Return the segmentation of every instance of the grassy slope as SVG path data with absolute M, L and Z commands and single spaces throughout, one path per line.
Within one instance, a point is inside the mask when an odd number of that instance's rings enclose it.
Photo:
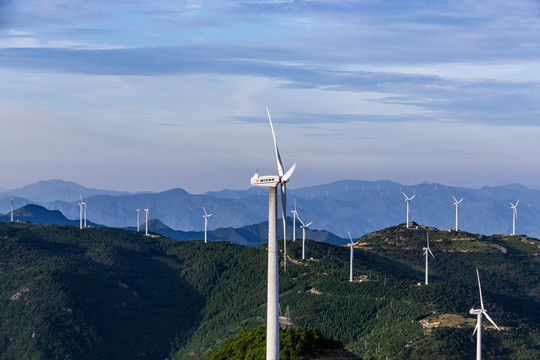
M 179 242 L 163 238 L 148 238 L 136 233 L 114 229 L 78 229 L 74 227 L 1 223 L 0 228 L 0 357 L 9 359 L 44 358 L 88 359 L 95 358 L 135 358 L 162 359 L 170 355 L 177 359 L 196 359 L 208 354 L 244 328 L 264 324 L 266 293 L 266 253 L 263 249 L 247 248 L 226 243 Z M 308 240 L 306 254 L 315 260 L 288 264 L 287 271 L 280 274 L 281 307 L 289 306 L 292 320 L 298 325 L 320 329 L 325 336 L 334 337 L 365 359 L 391 357 L 402 359 L 469 359 L 475 348 L 470 323 L 455 324 L 443 319 L 441 327 L 424 329 L 418 320 L 436 321 L 444 314 L 454 314 L 470 320 L 469 309 L 479 303 L 474 267 L 480 268 L 485 304 L 492 318 L 500 325 L 511 327 L 501 332 L 485 330 L 486 359 L 529 359 L 539 356 L 540 296 L 538 245 L 535 240 L 504 236 L 484 237 L 463 233 L 430 231 L 431 247 L 437 259 L 430 261 L 430 286 L 416 286 L 423 278 L 423 259 L 421 249 L 425 244 L 425 229 L 408 229 L 398 226 L 372 234 L 360 240 L 355 253 L 355 278 L 368 281 L 348 283 L 348 249 Z M 300 259 L 301 243 L 288 242 L 287 251 L 293 259 Z M 18 301 L 9 299 L 20 291 Z

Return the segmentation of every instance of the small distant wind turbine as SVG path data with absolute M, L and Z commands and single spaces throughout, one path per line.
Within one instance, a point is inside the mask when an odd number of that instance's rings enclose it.
M 511 207 L 513 210 L 513 230 L 512 235 L 515 235 L 516 229 L 516 220 L 518 217 L 517 211 L 517 207 L 519 202 L 519 200 L 518 200 L 515 205 L 510 202 Z
M 312 222 L 309 223 L 305 225 L 299 217 L 298 218 L 302 225 L 301 226 L 303 232 L 302 249 L 302 259 L 305 260 L 305 232 L 306 228 L 312 224 Z
M 458 231 L 458 210 L 459 204 L 463 201 L 463 197 L 462 199 L 458 201 L 454 196 L 452 196 L 454 200 L 454 204 L 456 207 L 455 224 L 455 230 Z
M 84 227 L 87 227 L 87 204 L 85 201 L 84 206 Z
M 350 240 L 351 243 L 349 244 L 350 248 L 350 282 L 353 282 L 353 264 L 354 250 L 352 238 L 350 234 L 350 232 L 348 232 L 348 233 Z
M 80 203 L 77 204 L 80 206 L 80 229 L 84 228 L 83 227 L 83 207 L 87 206 L 85 202 L 83 202 L 82 196 L 80 193 Z M 86 220 L 85 222 L 85 227 L 86 225 Z
M 137 210 L 136 208 L 137 216 L 137 232 L 139 232 L 140 225 L 139 227 L 140 221 L 140 208 L 138 208 Z
M 145 236 L 148 236 L 148 222 L 149 208 L 145 208 L 144 210 L 146 214 L 144 215 L 146 215 L 145 224 Z
M 11 222 L 13 222 L 13 216 L 14 202 L 14 198 L 9 199 L 11 200 Z
M 268 230 L 268 276 L 267 299 L 267 325 L 266 348 L 266 359 L 271 360 L 279 360 L 279 288 L 278 265 L 277 221 L 277 186 L 281 185 L 281 197 L 283 221 L 284 241 L 286 241 L 286 185 L 295 168 L 295 162 L 285 174 L 284 172 L 268 107 L 266 108 L 273 138 L 278 171 L 278 176 L 263 176 L 259 177 L 258 171 L 252 176 L 250 181 L 252 186 L 260 186 L 269 188 L 269 207 Z
M 293 213 L 293 242 L 295 241 L 296 237 L 295 232 L 295 228 L 297 213 L 296 204 L 296 200 L 294 200 L 295 207 L 294 210 L 291 210 L 291 213 Z
M 405 200 L 407 204 L 407 209 L 406 218 L 407 224 L 406 222 L 406 227 L 409 228 L 409 218 L 410 204 L 410 200 L 411 200 L 417 195 L 414 195 L 410 198 L 408 198 L 402 191 L 402 193 L 405 198 Z
M 427 233 L 427 246 L 423 248 L 423 255 L 425 255 L 425 283 L 427 286 L 428 282 L 428 265 L 429 253 L 435 260 L 435 258 L 429 247 L 429 233 Z
M 205 234 L 204 239 L 205 245 L 207 242 L 207 226 L 208 218 L 213 215 L 211 214 L 207 214 L 207 213 L 204 207 L 203 208 L 205 214 L 203 215 L 205 228 Z
M 477 276 L 479 289 L 480 300 L 481 308 L 477 309 L 471 308 L 470 310 L 470 314 L 477 315 L 477 323 L 475 328 L 473 334 L 477 333 L 476 360 L 481 360 L 481 353 L 482 355 L 481 346 L 481 335 L 482 327 L 481 323 L 483 314 L 500 332 L 500 328 L 498 327 L 487 313 L 484 307 L 482 296 L 481 286 L 480 281 L 478 269 L 476 269 Z

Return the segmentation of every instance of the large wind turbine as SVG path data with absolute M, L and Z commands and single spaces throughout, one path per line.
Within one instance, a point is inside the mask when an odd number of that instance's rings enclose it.
M 417 195 L 414 195 L 410 198 L 408 198 L 402 191 L 402 193 L 405 198 L 405 200 L 407 204 L 407 209 L 406 218 L 407 224 L 406 222 L 406 227 L 409 228 L 409 218 L 410 204 L 410 200 L 411 200 Z
M 284 241 L 286 240 L 285 231 L 286 209 L 286 184 L 295 169 L 296 163 L 284 174 L 283 167 L 279 152 L 268 107 L 266 108 L 273 138 L 278 172 L 277 176 L 259 176 L 258 171 L 251 177 L 251 186 L 269 187 L 269 208 L 268 231 L 268 274 L 267 297 L 267 326 L 266 349 L 266 360 L 279 360 L 279 300 L 278 257 L 277 230 L 277 186 L 281 184 L 281 196 L 284 231 Z
M 148 236 L 148 222 L 149 208 L 145 208 L 144 210 L 146 214 L 144 215 L 146 216 L 145 221 L 145 236 Z
M 139 231 L 140 225 L 139 227 L 140 221 L 139 222 L 140 216 L 140 208 L 138 208 L 137 210 L 136 208 L 137 216 L 137 232 L 139 232 Z
M 520 200 L 518 200 L 515 205 L 510 202 L 511 207 L 513 210 L 513 230 L 512 235 L 515 235 L 516 227 L 516 220 L 518 216 L 517 213 L 517 208 L 519 201 Z
M 293 238 L 292 236 L 293 242 L 294 242 L 296 238 L 295 232 L 295 228 L 297 213 L 296 204 L 296 200 L 294 200 L 294 204 L 295 206 L 294 210 L 291 210 L 291 213 L 293 213 Z
M 207 226 L 208 218 L 213 215 L 211 214 L 207 214 L 207 213 L 204 207 L 203 208 L 205 214 L 203 216 L 204 220 L 205 232 L 204 241 L 206 245 L 207 242 Z
M 477 323 L 473 333 L 477 332 L 476 360 L 481 360 L 481 340 L 482 324 L 481 326 L 482 315 L 486 316 L 487 319 L 500 331 L 498 327 L 487 313 L 484 307 L 482 296 L 481 286 L 480 281 L 478 269 L 476 269 L 477 276 L 479 289 L 480 300 L 481 308 L 477 309 L 471 308 L 470 310 L 470 314 L 477 315 Z
M 423 248 L 423 253 L 425 256 L 425 283 L 427 286 L 428 282 L 428 265 L 429 253 L 435 260 L 435 258 L 429 247 L 429 233 L 427 233 L 427 246 Z
M 463 197 L 462 199 L 458 201 L 454 196 L 452 196 L 454 200 L 454 204 L 456 207 L 455 224 L 455 230 L 458 231 L 458 210 L 459 204 L 463 201 Z
M 301 226 L 303 232 L 302 249 L 302 259 L 305 260 L 305 232 L 306 228 L 312 224 L 312 222 L 308 223 L 309 224 L 304 224 L 300 218 L 299 216 L 298 218 L 302 225 Z
M 13 222 L 13 214 L 14 202 L 14 198 L 11 198 L 11 222 Z
M 354 250 L 352 238 L 350 234 L 350 232 L 348 232 L 348 233 L 351 243 L 349 244 L 350 248 L 350 282 L 353 282 L 353 264 Z

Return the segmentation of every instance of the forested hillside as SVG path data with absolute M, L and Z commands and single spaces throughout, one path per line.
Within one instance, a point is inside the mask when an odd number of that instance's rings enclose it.
M 247 328 L 255 328 L 265 323 L 266 283 L 266 248 L 244 247 L 223 242 L 177 241 L 158 236 L 145 237 L 142 233 L 108 228 L 89 228 L 81 230 L 73 226 L 40 225 L 0 222 L 0 359 L 104 359 L 201 359 Z M 484 236 L 416 227 L 408 229 L 400 225 L 371 234 L 355 242 L 354 283 L 348 281 L 349 249 L 319 242 L 306 241 L 307 260 L 301 261 L 301 241 L 288 242 L 287 251 L 290 258 L 286 270 L 280 269 L 280 304 L 284 312 L 288 306 L 293 324 L 319 330 L 324 336 L 334 338 L 364 359 L 469 359 L 474 357 L 475 338 L 471 335 L 476 319 L 467 311 L 479 305 L 475 268 L 479 268 L 486 309 L 502 331 L 486 328 L 483 333 L 484 359 L 531 359 L 540 357 L 540 289 L 538 253 L 540 244 L 537 240 L 519 236 Z M 430 260 L 430 284 L 419 286 L 424 280 L 424 259 L 421 252 L 429 229 L 431 248 L 436 258 Z

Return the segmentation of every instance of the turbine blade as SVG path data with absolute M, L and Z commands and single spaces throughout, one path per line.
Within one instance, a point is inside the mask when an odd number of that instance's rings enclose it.
M 484 309 L 483 314 L 500 332 L 500 329 L 491 318 Z
M 207 212 L 206 211 L 204 206 L 203 205 L 203 209 L 206 217 L 207 216 L 208 216 Z
M 474 336 L 478 328 L 479 322 L 478 324 L 478 320 L 477 323 L 473 332 L 473 336 Z
M 411 201 L 416 195 L 417 194 L 413 195 L 410 199 Z
M 306 225 L 305 226 L 306 228 L 312 224 L 314 222 L 311 222 Z
M 401 192 L 406 199 L 408 200 L 408 197 L 402 192 Z
M 461 203 L 462 202 L 464 198 L 460 198 L 462 199 L 457 203 Z
M 482 295 L 481 286 L 479 275 L 479 273 L 478 269 L 476 269 L 478 282 L 479 287 L 479 291 L 481 307 L 482 311 L 486 310 L 484 308 L 484 307 Z
M 458 202 L 456 198 L 453 196 L 452 197 L 456 203 L 457 202 Z
M 266 105 L 266 108 L 271 128 L 274 143 L 278 172 L 280 177 L 283 177 L 283 167 L 279 152 L 274 130 L 271 118 L 268 107 Z
M 352 238 L 350 232 L 348 232 L 349 237 L 351 242 L 352 245 L 353 243 Z
M 517 207 L 518 203 L 519 205 L 519 200 L 517 201 L 515 206 Z
M 283 183 L 288 181 L 288 180 L 294 171 L 296 166 L 296 163 L 294 163 L 291 167 L 283 176 L 281 180 Z
M 429 253 L 431 254 L 434 259 L 435 259 L 435 258 L 433 254 L 429 248 L 428 249 Z

